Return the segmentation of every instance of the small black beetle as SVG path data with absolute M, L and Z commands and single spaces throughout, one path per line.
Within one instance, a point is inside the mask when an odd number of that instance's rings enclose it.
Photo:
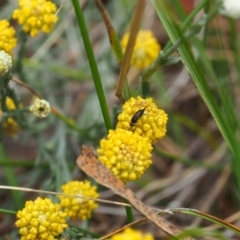
M 135 125 L 138 120 L 140 119 L 143 114 L 144 114 L 145 108 L 140 110 L 139 110 L 135 113 L 131 119 L 130 125 L 131 127 Z

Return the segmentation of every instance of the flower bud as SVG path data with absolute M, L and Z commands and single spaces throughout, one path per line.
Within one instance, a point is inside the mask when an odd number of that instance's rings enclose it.
M 0 75 L 4 75 L 5 74 L 9 71 L 12 66 L 12 59 L 10 55 L 5 52 L 6 51 L 1 50 L 0 53 Z

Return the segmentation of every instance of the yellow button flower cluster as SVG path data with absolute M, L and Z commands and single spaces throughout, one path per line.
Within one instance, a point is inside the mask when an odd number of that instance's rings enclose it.
M 132 98 L 123 105 L 123 111 L 118 117 L 117 128 L 125 129 L 139 134 L 140 135 L 149 139 L 151 143 L 153 143 L 165 136 L 166 132 L 166 126 L 168 118 L 166 113 L 161 109 L 157 107 L 152 98 L 143 99 L 143 98 L 139 96 L 136 98 Z M 138 110 L 143 110 L 142 116 L 137 120 L 135 124 L 131 124 L 131 120 L 136 112 L 140 111 Z
M 130 228 L 128 228 L 123 231 L 123 232 L 116 234 L 111 237 L 111 240 L 154 240 L 153 236 L 149 233 L 145 233 L 144 235 L 141 231 L 132 229 Z
M 12 49 L 16 46 L 17 42 L 17 38 L 15 36 L 15 32 L 14 28 L 10 26 L 10 23 L 6 20 L 0 20 L 0 50 L 4 50 L 7 53 L 11 55 L 12 53 Z
M 46 0 L 19 0 L 19 3 L 20 9 L 15 10 L 13 14 L 13 18 L 18 20 L 19 24 L 23 26 L 23 30 L 28 33 L 29 33 L 31 37 L 34 37 L 38 35 L 39 31 L 42 31 L 46 33 L 50 32 L 53 28 L 54 25 L 58 19 L 56 13 L 56 9 L 57 11 L 56 5 L 50 1 Z
M 93 200 L 88 199 L 71 197 L 59 195 L 58 197 L 60 201 L 60 204 L 67 216 L 74 219 L 78 217 L 79 218 L 83 220 L 90 218 L 91 216 L 92 211 L 98 207 L 97 203 Z M 91 186 L 91 184 L 89 181 L 85 180 L 86 181 L 71 181 L 63 185 L 62 184 L 61 190 L 62 188 L 63 193 L 67 194 L 76 195 L 94 198 L 98 198 L 100 196 L 99 195 L 96 190 L 96 186 Z
M 24 209 L 17 212 L 17 216 L 18 220 L 15 222 L 16 227 L 20 228 L 19 233 L 22 235 L 21 240 L 28 240 L 32 239 L 45 240 L 51 240 L 56 239 L 55 237 L 63 232 L 64 229 L 69 227 L 66 223 L 66 214 L 61 211 L 61 206 L 58 204 L 54 204 L 51 200 L 47 198 L 43 199 L 39 197 L 34 201 L 27 201 Z
M 132 56 L 131 63 L 134 66 L 141 70 L 151 65 L 157 57 L 158 56 L 161 49 L 161 47 L 151 31 L 147 30 L 140 30 L 137 36 Z M 122 38 L 121 43 L 123 51 L 124 52 L 125 52 L 128 42 L 130 34 L 129 33 L 125 33 Z
M 151 158 L 152 144 L 165 135 L 166 133 L 167 114 L 156 106 L 152 98 L 143 99 L 143 98 L 139 96 L 136 98 L 132 98 L 123 105 L 123 112 L 118 117 L 118 122 L 115 130 L 110 130 L 107 139 L 102 139 L 98 151 L 99 155 L 99 159 L 116 177 L 124 182 L 131 181 L 141 177 L 151 164 L 152 162 Z
M 136 133 L 123 129 L 118 129 L 114 130 L 110 130 L 107 139 L 102 139 L 100 143 L 100 147 L 98 150 L 99 155 L 99 159 L 106 167 L 110 169 L 115 176 L 125 182 L 130 180 L 134 180 L 142 176 L 142 175 L 151 164 L 151 153 L 152 147 L 147 138 L 145 138 Z
M 11 137 L 13 137 L 19 133 L 20 129 L 19 124 L 12 118 L 8 118 L 3 122 L 2 126 L 4 133 L 7 133 L 5 134 Z M 0 114 L 1 116 L 1 112 Z
M 13 118 L 9 117 L 2 123 L 2 128 L 4 132 L 5 133 L 9 136 L 13 137 L 14 136 L 19 133 L 20 129 L 20 127 L 19 125 Z M 11 98 L 7 97 L 6 100 L 6 106 L 8 109 L 9 110 L 15 110 L 16 108 L 14 101 Z M 0 117 L 4 116 L 3 115 L 3 113 L 0 109 Z

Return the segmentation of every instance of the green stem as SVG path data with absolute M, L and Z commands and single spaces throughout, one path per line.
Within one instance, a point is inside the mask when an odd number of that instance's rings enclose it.
M 17 167 L 31 168 L 36 167 L 36 165 L 34 161 L 32 160 L 13 160 L 9 159 L 5 160 L 1 159 L 0 162 L 0 166 L 3 167 L 8 167 L 19 168 Z M 46 163 L 42 163 L 37 165 L 38 168 L 49 169 L 49 165 Z
M 151 66 L 144 71 L 141 77 L 142 96 L 145 97 L 149 94 L 150 82 L 149 78 L 150 78 L 155 71 L 159 69 L 162 65 L 168 58 L 171 54 L 175 52 L 182 43 L 182 39 L 177 39 L 172 45 L 168 45 L 164 52 L 160 52 L 159 56 L 158 57 Z M 190 29 L 183 35 L 188 39 L 194 36 L 201 30 L 203 26 L 210 22 L 215 15 L 217 14 L 218 8 L 219 7 L 216 7 L 211 10 L 208 15 L 203 15 L 198 21 L 198 22 L 193 25 L 191 29 Z M 197 13 L 204 5 L 208 1 L 204 0 L 198 7 L 198 8 L 193 11 L 183 24 L 182 29 L 185 29 L 187 25 L 188 26 L 190 22 Z
M 134 216 L 133 215 L 132 208 L 131 207 L 125 206 L 126 214 L 127 214 L 128 222 L 130 223 L 134 221 Z M 129 203 L 126 199 L 123 199 L 124 203 L 130 204 Z
M 16 118 L 21 114 L 29 112 L 29 108 L 27 107 L 24 108 L 12 110 L 8 110 L 7 108 L 7 112 L 4 112 L 1 117 L 0 120 L 0 124 L 2 123 L 9 118 Z
M 200 161 L 196 159 L 191 159 L 184 157 L 176 155 L 174 155 L 170 153 L 159 148 L 156 148 L 155 146 L 154 151 L 157 155 L 162 156 L 169 159 L 180 163 L 185 164 L 189 166 L 198 167 L 205 169 L 213 170 L 216 171 L 220 171 L 224 169 L 225 165 L 221 164 L 213 164 L 205 162 Z
M 3 209 L 0 209 L 0 212 L 3 213 L 16 215 L 18 213 L 15 211 Z
M 195 8 L 193 10 L 188 16 L 183 23 L 181 27 L 181 30 L 184 31 L 188 28 L 190 24 L 193 20 L 197 13 L 207 4 L 209 0 L 203 0 L 203 1 L 199 3 L 199 5 Z M 172 42 L 170 40 L 165 46 L 163 50 L 163 52 L 165 52 L 172 46 Z
M 106 128 L 108 130 L 112 128 L 112 125 L 108 109 L 107 104 L 102 85 L 100 77 L 97 66 L 92 47 L 89 37 L 84 18 L 80 5 L 78 0 L 72 0 L 76 15 L 79 27 L 83 40 L 86 51 L 90 66 L 94 82 L 98 97 L 102 112 Z
M 73 119 L 70 119 L 61 113 L 57 111 L 54 112 L 54 113 L 57 118 L 63 121 L 66 125 L 80 134 L 83 135 L 90 140 L 94 140 L 92 136 L 90 136 L 89 131 L 84 130 L 78 127 Z
M 209 36 L 209 25 L 205 25 L 204 29 L 203 30 L 203 31 L 202 35 L 203 33 L 202 41 L 204 46 L 207 47 L 207 43 Z M 207 14 L 209 14 L 207 13 L 211 10 L 212 6 L 212 2 L 211 1 L 207 1 L 207 3 L 204 7 L 204 13 Z
M 216 7 L 212 8 L 208 15 L 204 15 L 194 24 L 192 28 L 187 31 L 184 35 L 185 38 L 188 39 L 194 36 L 198 33 L 199 33 L 203 26 L 204 26 L 212 20 L 218 12 L 218 4 Z M 179 39 L 174 42 L 174 43 L 167 51 L 162 54 L 162 56 L 161 63 L 165 61 L 172 53 L 176 51 L 179 46 L 181 45 L 182 41 L 183 40 Z
M 4 167 L 3 169 L 4 175 L 5 173 L 6 181 L 7 185 L 12 186 L 17 186 L 19 185 L 17 180 L 16 175 L 11 167 Z M 16 191 L 13 191 L 11 192 L 14 203 L 16 209 L 20 209 L 23 205 L 23 201 L 21 193 L 20 193 Z M 8 157 L 4 149 L 4 147 L 1 143 L 0 148 L 0 154 L 2 158 L 3 159 L 7 162 L 8 161 Z
M 237 74 L 237 77 L 238 85 L 240 85 L 240 67 L 239 69 L 240 63 L 240 57 L 239 55 L 240 51 L 239 44 L 238 33 L 236 21 L 235 22 L 232 18 L 228 18 L 228 20 L 230 28 L 230 42 L 232 51 L 234 58 L 234 63 Z
M 181 27 L 181 30 L 184 31 L 188 28 L 190 24 L 193 20 L 197 13 L 207 4 L 209 0 L 203 0 L 203 1 L 199 3 L 199 5 L 195 8 L 193 10 L 184 21 Z M 172 46 L 172 42 L 169 40 L 167 44 L 165 46 L 163 50 L 163 52 L 165 52 Z
M 89 62 L 93 77 L 95 86 L 98 96 L 101 107 L 102 112 L 106 127 L 107 130 L 111 129 L 112 125 L 110 117 L 108 110 L 106 101 L 100 77 L 97 66 L 92 48 L 88 34 L 85 22 L 80 5 L 78 0 L 72 0 L 73 5 L 74 7 L 78 22 L 80 31 L 81 31 L 82 36 L 85 47 Z M 126 207 L 127 217 L 128 217 L 128 221 L 131 222 L 133 221 L 133 217 L 132 210 L 130 207 Z
M 28 35 L 23 31 L 21 30 L 19 34 L 19 49 L 17 55 L 17 60 L 14 67 L 13 72 L 18 74 L 20 78 L 23 82 L 27 82 L 27 79 L 25 73 L 24 75 L 23 67 L 23 63 L 24 55 L 26 51 L 25 52 L 25 47 L 28 39 Z
M 159 0 L 154 0 L 153 4 L 157 11 L 158 15 L 170 38 L 174 43 L 177 39 L 182 38 L 183 40 L 183 44 L 178 50 L 180 56 L 182 60 L 193 80 L 198 90 L 200 95 L 203 99 L 206 104 L 216 123 L 219 129 L 231 151 L 234 157 L 232 169 L 236 177 L 238 192 L 240 188 L 240 153 L 239 142 L 236 138 L 236 134 L 238 134 L 238 129 L 234 129 L 234 127 L 229 123 L 228 119 L 222 110 L 221 101 L 217 100 L 215 95 L 209 85 L 208 79 L 205 76 L 205 72 L 197 62 L 192 52 L 191 46 L 180 30 L 170 16 L 170 12 L 164 7 L 164 2 Z M 211 13 L 217 13 L 220 2 L 216 2 L 211 9 Z

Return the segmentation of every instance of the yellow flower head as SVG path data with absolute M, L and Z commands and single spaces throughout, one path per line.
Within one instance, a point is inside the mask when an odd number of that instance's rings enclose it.
M 100 147 L 98 150 L 99 156 L 99 160 L 109 169 L 110 169 L 115 176 L 125 182 L 136 179 L 142 176 L 146 169 L 150 166 L 152 162 L 151 157 L 151 153 L 152 147 L 148 139 L 141 136 L 137 133 L 132 132 L 124 129 L 118 129 L 114 130 L 110 130 L 107 139 L 102 139 L 100 143 Z
M 140 70 L 145 68 L 151 65 L 157 57 L 158 56 L 161 49 L 161 47 L 151 31 L 147 30 L 140 30 L 137 36 L 133 52 L 131 61 L 131 65 L 132 65 L 140 69 Z M 122 49 L 123 47 L 123 52 L 125 52 L 128 42 L 130 34 L 129 33 L 125 33 L 121 41 Z
M 139 96 L 136 98 L 132 98 L 123 105 L 123 111 L 118 117 L 118 121 L 117 128 L 126 129 L 133 132 L 137 133 L 142 136 L 147 138 L 153 143 L 164 136 L 166 133 L 166 124 L 168 119 L 167 115 L 163 110 L 158 108 L 154 102 L 152 98 L 143 99 L 143 98 Z
M 0 20 L 0 50 L 3 50 L 10 55 L 11 55 L 12 51 L 12 49 L 16 46 L 17 42 L 17 40 L 15 36 L 15 32 L 14 28 L 10 26 L 10 23 L 6 20 Z
M 19 133 L 20 131 L 20 127 L 18 123 L 12 118 L 8 118 L 3 122 L 2 126 L 4 133 L 6 133 L 8 136 L 13 137 Z M 1 116 L 1 111 L 0 114 Z
M 83 220 L 90 218 L 91 216 L 92 211 L 98 207 L 97 203 L 94 200 L 64 196 L 59 195 L 58 197 L 60 201 L 60 204 L 64 210 L 64 211 L 67 215 L 68 216 L 73 219 L 78 217 Z M 86 181 L 71 181 L 63 185 L 62 184 L 61 190 L 62 188 L 63 193 L 67 194 L 83 196 L 92 198 L 96 198 L 100 197 L 96 190 L 96 187 L 91 185 L 90 181 L 84 180 Z
M 39 31 L 42 31 L 46 33 L 50 32 L 53 28 L 54 25 L 58 19 L 56 15 L 56 11 L 57 9 L 55 4 L 50 1 L 46 0 L 19 0 L 19 3 L 20 9 L 15 10 L 13 14 L 13 18 L 18 20 L 19 24 L 23 26 L 23 30 L 28 33 L 29 33 L 31 37 L 34 37 L 38 35 Z
M 5 133 L 9 136 L 13 137 L 14 136 L 18 134 L 20 130 L 20 126 L 19 125 L 13 118 L 9 117 L 2 123 L 2 128 L 4 132 Z M 8 110 L 15 110 L 16 108 L 14 101 L 11 98 L 7 97 L 6 100 L 6 106 Z M 4 116 L 3 115 L 2 111 L 0 109 L 0 117 Z
M 47 198 L 43 199 L 39 197 L 34 201 L 27 201 L 23 210 L 17 212 L 17 216 L 18 220 L 15 222 L 16 227 L 20 228 L 19 233 L 22 235 L 21 240 L 31 240 L 29 239 L 47 240 L 45 239 L 51 240 L 56 239 L 55 236 L 61 234 L 65 228 L 68 228 L 68 225 L 66 223 L 66 214 L 61 211 L 61 206 L 52 202 L 51 200 Z
M 149 233 L 145 233 L 144 235 L 141 231 L 132 229 L 130 228 L 126 228 L 123 232 L 116 234 L 111 237 L 111 240 L 154 240 L 153 236 Z

